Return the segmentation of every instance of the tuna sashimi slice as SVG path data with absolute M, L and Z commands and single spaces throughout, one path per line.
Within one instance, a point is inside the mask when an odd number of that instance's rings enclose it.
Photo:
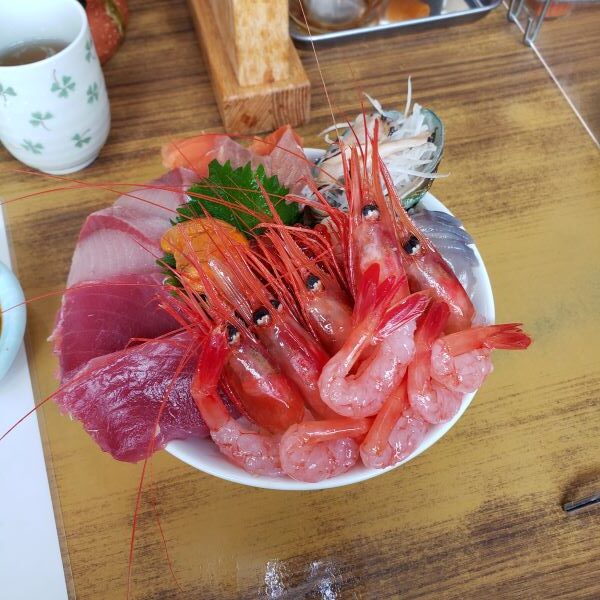
M 164 233 L 170 226 L 169 220 L 155 214 L 143 214 L 132 208 L 125 206 L 112 206 L 96 212 L 88 216 L 79 234 L 79 244 L 89 236 L 100 230 L 107 229 L 121 231 L 134 237 L 144 246 L 156 245 Z
M 163 276 L 158 273 L 121 275 L 104 281 L 92 281 L 77 285 L 66 290 L 63 296 L 62 303 L 57 319 L 57 324 L 51 338 L 54 342 L 54 350 L 59 358 L 61 380 L 93 358 L 124 349 L 132 338 L 155 338 L 178 328 L 177 322 L 158 306 L 160 298 L 168 299 L 167 293 L 161 283 Z
M 80 239 L 75 249 L 66 286 L 71 287 L 85 281 L 96 281 L 129 274 L 141 274 L 157 272 L 156 258 L 162 256 L 158 243 L 150 240 L 140 235 L 136 236 L 120 229 L 106 228 L 91 232 L 84 239 Z
M 220 142 L 214 157 L 222 164 L 229 160 L 233 168 L 238 168 L 251 162 L 253 168 L 257 168 L 262 163 L 268 176 L 277 175 L 279 181 L 289 189 L 291 193 L 298 194 L 305 186 L 305 179 L 311 175 L 310 164 L 306 158 L 303 150 L 297 141 L 292 129 L 288 128 L 283 134 L 269 155 L 262 155 L 242 146 L 230 138 L 226 138 Z
M 295 135 L 291 127 L 288 127 L 269 156 L 270 161 L 269 168 L 271 175 L 276 174 L 280 182 L 288 188 L 292 194 L 299 194 L 306 185 L 306 180 L 311 178 L 311 164 L 306 157 L 302 148 L 298 143 Z
M 259 160 L 267 157 L 261 157 L 252 152 L 248 149 L 232 139 L 228 137 L 221 140 L 214 150 L 214 158 L 221 164 L 225 164 L 228 160 L 234 170 L 245 165 L 249 162 L 252 162 L 253 169 L 262 162 L 265 163 L 265 170 L 267 161 Z
M 129 208 L 143 214 L 151 214 L 163 219 L 167 222 L 176 216 L 176 208 L 188 200 L 184 192 L 195 182 L 199 179 L 198 175 L 189 169 L 179 168 L 170 171 L 161 177 L 150 182 L 146 188 L 142 187 L 123 194 L 115 201 L 115 205 Z M 162 187 L 168 189 L 160 189 Z
M 190 394 L 190 385 L 196 361 L 195 342 L 186 332 L 171 337 L 148 342 L 123 351 L 93 359 L 83 366 L 57 394 L 53 399 L 63 410 L 82 423 L 84 428 L 103 450 L 119 460 L 135 462 L 146 457 L 151 439 L 156 431 L 154 450 L 161 449 L 171 440 L 208 435 L 208 431 Z M 160 406 L 165 399 L 167 403 L 156 428 Z M 184 358 L 188 359 L 177 377 L 176 375 Z

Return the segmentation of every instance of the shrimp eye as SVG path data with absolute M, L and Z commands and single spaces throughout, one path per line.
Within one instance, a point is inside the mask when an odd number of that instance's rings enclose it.
M 230 346 L 235 345 L 240 342 L 240 333 L 238 329 L 234 326 L 230 324 L 227 324 L 226 329 L 227 337 L 227 341 Z
M 264 307 L 261 307 L 254 311 L 252 316 L 254 323 L 259 326 L 268 326 L 271 322 L 271 316 L 268 310 Z
M 368 204 L 362 207 L 362 215 L 368 220 L 374 221 L 379 219 L 380 213 L 378 208 L 376 204 Z
M 403 246 L 404 251 L 408 254 L 411 255 L 418 253 L 421 247 L 419 240 L 416 236 L 412 235 L 408 240 Z
M 309 290 L 314 291 L 320 291 L 323 289 L 323 285 L 320 279 L 316 276 L 310 273 L 306 279 L 306 285 Z
M 280 302 L 276 299 L 272 299 L 271 298 L 270 303 L 278 312 L 281 312 L 283 307 L 282 306 L 281 302 Z

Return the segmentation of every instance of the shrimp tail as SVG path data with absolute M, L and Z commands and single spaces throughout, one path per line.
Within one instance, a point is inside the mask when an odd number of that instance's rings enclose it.
M 228 347 L 225 336 L 221 330 L 214 330 L 204 341 L 201 346 L 196 370 L 194 378 L 194 384 L 197 390 L 212 388 L 216 386 L 221 374 L 227 354 Z
M 419 346 L 430 347 L 441 334 L 444 330 L 450 314 L 450 310 L 447 304 L 442 301 L 434 301 L 430 306 L 428 311 L 422 322 L 418 328 L 415 337 L 415 341 Z
M 518 323 L 511 323 L 498 325 L 477 327 L 448 335 L 443 338 L 446 350 L 451 356 L 457 356 L 478 348 L 484 347 L 490 349 L 526 349 L 530 344 L 532 340 L 521 328 L 522 324 Z
M 363 321 L 368 315 L 372 311 L 375 301 L 380 273 L 380 269 L 379 264 L 373 263 L 365 272 L 361 279 L 358 291 L 356 296 L 353 314 L 353 321 L 356 323 Z
M 505 324 L 496 326 L 492 326 L 496 331 L 489 336 L 485 343 L 485 347 L 496 349 L 524 349 L 528 348 L 532 341 L 531 337 L 522 330 L 520 322 L 519 323 Z
M 417 292 L 403 299 L 402 301 L 386 311 L 381 321 L 376 335 L 380 338 L 386 337 L 393 333 L 408 322 L 421 316 L 429 304 L 430 298 L 428 292 Z
M 401 285 L 405 282 L 405 277 L 397 278 L 393 276 L 388 277 L 379 284 L 380 272 L 380 265 L 373 262 L 365 272 L 361 278 L 356 297 L 353 315 L 353 319 L 354 323 L 359 323 L 376 314 L 382 314 L 381 310 L 386 308 L 397 294 Z
M 380 267 L 379 263 L 372 263 L 362 276 L 359 286 L 353 314 L 353 320 L 355 324 L 370 319 L 375 322 L 375 335 L 380 339 L 388 336 L 410 321 L 419 317 L 426 309 L 430 299 L 428 292 L 418 292 L 407 297 L 390 307 L 389 305 L 397 295 L 400 288 L 405 283 L 405 277 L 396 278 L 392 275 L 379 284 Z
M 229 415 L 218 396 L 217 387 L 229 350 L 226 337 L 226 332 L 219 328 L 214 330 L 203 342 L 200 348 L 197 366 L 191 384 L 191 394 L 202 416 L 211 430 L 218 429 L 227 421 Z

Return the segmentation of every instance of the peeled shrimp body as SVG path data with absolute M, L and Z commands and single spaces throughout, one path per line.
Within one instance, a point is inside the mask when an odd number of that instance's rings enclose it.
M 531 338 L 522 331 L 520 324 L 502 324 L 493 326 L 477 327 L 440 338 L 433 344 L 431 354 L 431 375 L 438 382 L 453 391 L 463 393 L 473 392 L 480 387 L 488 374 L 494 369 L 490 357 L 492 349 L 525 349 L 531 344 Z
M 416 350 L 414 359 L 408 367 L 407 384 L 408 395 L 411 407 L 427 422 L 436 424 L 446 422 L 452 418 L 459 410 L 462 400 L 462 394 L 448 389 L 442 384 L 432 379 L 431 370 L 431 345 L 442 332 L 450 315 L 450 310 L 445 302 L 436 302 L 431 305 L 425 317 L 420 324 L 415 336 Z
M 277 439 L 258 432 L 250 422 L 243 418 L 237 419 L 230 418 L 218 429 L 211 432 L 211 437 L 221 452 L 232 462 L 243 468 L 247 472 L 257 475 L 276 477 L 283 475 L 279 455 L 279 443 Z
M 463 396 L 461 393 L 449 390 L 443 385 L 432 379 L 428 368 L 424 373 L 418 369 L 411 369 L 410 378 L 410 403 L 415 412 L 427 422 L 433 424 L 444 423 L 450 420 L 458 411 L 461 405 Z
M 375 419 L 368 433 L 360 447 L 360 453 L 364 465 L 370 468 L 384 468 L 397 464 L 409 456 L 421 443 L 428 429 L 428 424 L 409 406 L 405 380 L 401 385 L 390 395 Z
M 362 416 L 370 416 L 376 414 L 391 391 L 399 384 L 414 353 L 413 335 L 416 323 L 412 321 L 377 345 L 372 355 L 367 359 L 355 375 L 348 374 L 353 366 L 352 360 L 356 354 L 357 348 L 363 340 L 360 332 L 350 336 L 343 348 L 324 367 L 319 381 L 322 398 L 334 410 L 341 415 L 357 417 Z
M 337 419 L 321 421 L 308 421 L 291 426 L 281 439 L 280 448 L 280 456 L 282 468 L 288 476 L 301 481 L 313 483 L 339 475 L 346 472 L 355 465 L 359 457 L 359 446 L 355 438 L 361 438 L 368 431 L 370 423 L 369 419 Z
M 379 284 L 379 264 L 373 264 L 363 276 L 355 307 L 356 325 L 340 351 L 325 364 L 319 379 L 319 388 L 323 401 L 339 414 L 350 417 L 362 417 L 374 415 L 380 410 L 386 398 L 401 382 L 406 366 L 412 357 L 414 321 L 425 309 L 429 300 L 422 294 L 414 294 L 389 307 L 397 293 L 402 281 L 398 282 L 392 276 Z M 355 373 L 351 372 L 367 348 L 372 351 L 358 367 Z

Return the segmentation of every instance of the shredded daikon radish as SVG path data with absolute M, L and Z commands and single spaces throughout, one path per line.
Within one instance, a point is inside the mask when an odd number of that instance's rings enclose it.
M 324 156 L 318 160 L 315 175 L 317 184 L 328 200 L 338 206 L 345 207 L 346 203 L 343 189 L 343 164 L 340 147 L 346 148 L 345 154 L 349 157 L 350 148 L 358 144 L 367 150 L 377 125 L 379 133 L 379 149 L 380 155 L 389 172 L 395 188 L 400 194 L 406 194 L 416 190 L 424 180 L 431 180 L 446 176 L 434 172 L 435 162 L 439 160 L 439 148 L 433 138 L 434 129 L 431 123 L 431 113 L 424 111 L 420 104 L 412 102 L 412 83 L 409 77 L 405 111 L 386 110 L 379 101 L 367 94 L 365 95 L 375 112 L 367 114 L 359 114 L 352 123 L 337 123 L 324 130 L 321 135 L 329 146 Z

